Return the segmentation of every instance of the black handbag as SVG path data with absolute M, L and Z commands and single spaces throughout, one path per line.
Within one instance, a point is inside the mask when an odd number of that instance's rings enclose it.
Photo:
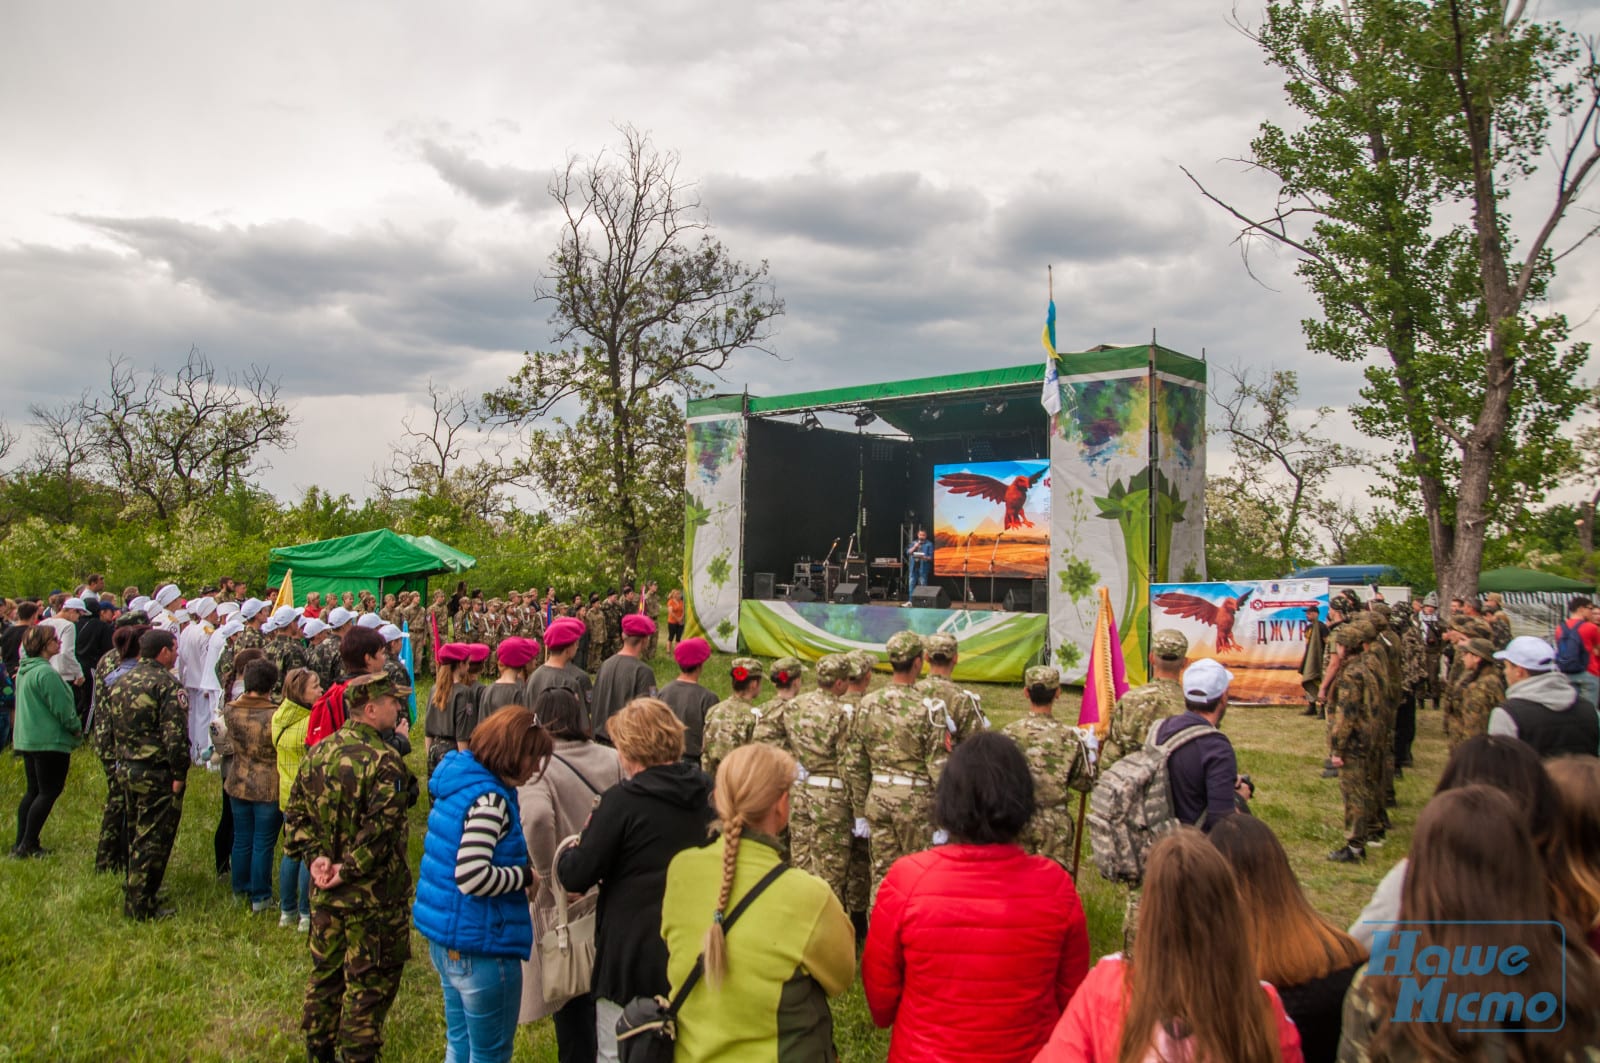
M 670 1002 L 662 997 L 637 997 L 626 1005 L 616 1025 L 619 1058 L 622 1063 L 672 1063 L 675 1049 L 677 1013 L 704 973 L 704 956 L 702 952 L 687 978 Z M 722 925 L 725 936 L 753 901 L 787 869 L 787 865 L 780 863 L 772 869 L 750 889 L 724 918 Z

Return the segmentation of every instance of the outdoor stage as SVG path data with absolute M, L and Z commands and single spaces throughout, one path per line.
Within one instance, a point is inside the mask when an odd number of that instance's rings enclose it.
M 894 631 L 950 632 L 963 647 L 958 677 L 972 681 L 1017 682 L 1030 662 L 1052 661 L 1072 680 L 1083 674 L 1099 585 L 1112 592 L 1131 679 L 1143 678 L 1150 579 L 1199 578 L 1204 566 L 1204 363 L 1152 344 L 1061 355 L 1061 414 L 1051 417 L 1041 404 L 1043 360 L 1029 365 L 772 397 L 737 394 L 690 400 L 687 412 L 685 587 L 688 633 L 705 635 L 721 651 L 807 657 L 854 649 L 878 651 Z M 907 553 L 921 530 L 933 545 L 932 577 L 912 607 L 906 608 Z

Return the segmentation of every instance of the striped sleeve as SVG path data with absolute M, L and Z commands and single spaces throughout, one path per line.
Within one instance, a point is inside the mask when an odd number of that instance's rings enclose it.
M 456 860 L 456 884 L 462 893 L 472 896 L 490 897 L 525 889 L 530 885 L 533 879 L 531 867 L 523 866 L 496 866 L 493 862 L 493 853 L 497 844 L 513 826 L 507 802 L 499 794 L 489 793 L 478 798 L 467 812 Z

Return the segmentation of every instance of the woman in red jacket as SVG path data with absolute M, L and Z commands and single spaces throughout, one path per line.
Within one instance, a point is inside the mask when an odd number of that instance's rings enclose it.
M 1152 1059 L 1210 1063 L 1304 1063 L 1299 1035 L 1271 985 L 1257 980 L 1252 930 L 1231 867 L 1200 831 L 1185 826 L 1153 845 L 1147 860 L 1135 955 L 1108 955 L 1097 964 L 1061 1018 L 1036 1063 L 1100 1063 Z
M 945 1061 L 972 1063 L 1031 1060 L 1088 971 L 1090 947 L 1084 910 L 1068 873 L 1052 859 L 1025 854 L 1014 842 L 1035 811 L 1033 784 L 1025 758 L 1010 737 L 981 732 L 958 746 L 941 774 L 934 800 L 934 822 L 951 836 L 950 843 L 896 860 L 880 886 L 862 959 L 863 983 L 873 1020 L 879 1027 L 893 1026 L 889 1061 Z

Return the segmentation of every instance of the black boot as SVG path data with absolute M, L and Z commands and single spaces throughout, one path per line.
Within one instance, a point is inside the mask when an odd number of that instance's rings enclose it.
M 850 919 L 858 942 L 864 942 L 868 929 L 868 922 L 867 913 L 863 912 L 851 912 Z
M 1324 761 L 1321 777 L 1326 779 L 1339 778 L 1339 769 L 1333 766 L 1331 759 Z
M 1343 863 L 1365 862 L 1365 850 L 1348 844 L 1329 853 L 1327 859 L 1332 862 Z

